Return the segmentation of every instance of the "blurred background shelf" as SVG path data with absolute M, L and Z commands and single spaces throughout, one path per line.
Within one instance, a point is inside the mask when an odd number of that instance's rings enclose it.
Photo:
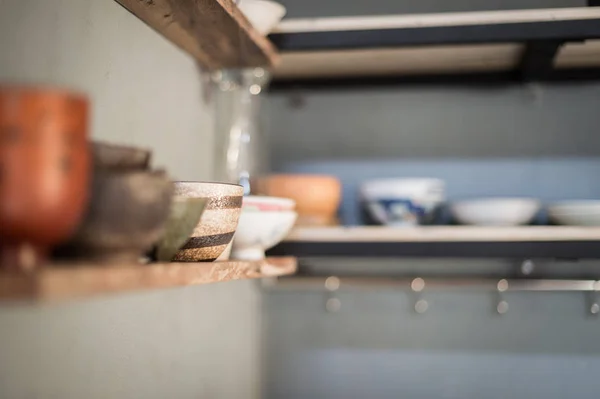
M 44 301 L 49 300 L 62 300 L 77 297 L 84 297 L 121 292 L 179 287 L 229 281 L 234 280 L 281 276 L 295 273 L 297 266 L 296 259 L 291 257 L 282 257 L 278 258 L 268 258 L 262 261 L 232 261 L 197 263 L 164 263 L 160 264 L 111 266 L 87 264 L 55 264 L 30 274 L 0 273 L 0 299 L 27 299 Z
M 473 83 L 490 82 L 598 79 L 600 75 L 600 20 L 600 9 L 592 7 L 453 13 L 295 19 L 284 20 L 270 37 L 281 52 L 282 62 L 274 71 L 273 90 L 297 86 L 312 88 L 381 83 L 387 85 L 393 83 L 454 82 Z
M 575 259 L 600 258 L 600 228 L 593 227 L 538 226 L 504 227 L 438 226 L 434 227 L 402 228 L 378 227 L 306 227 L 294 229 L 284 241 L 268 252 L 272 255 L 281 255 L 309 257 L 427 257 L 506 258 L 556 258 Z
M 150 1 L 128 0 L 115 0 L 168 40 L 192 56 L 204 67 L 208 69 L 267 66 L 274 65 L 278 59 L 276 50 L 270 41 L 258 32 L 244 16 L 232 0 L 156 0 Z

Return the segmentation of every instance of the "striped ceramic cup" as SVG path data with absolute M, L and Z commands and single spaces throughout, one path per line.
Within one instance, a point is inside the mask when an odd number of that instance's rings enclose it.
M 218 258 L 231 241 L 237 227 L 243 200 L 243 187 L 235 184 L 204 182 L 175 182 L 175 195 L 194 198 L 206 198 L 208 201 L 201 219 L 187 243 L 180 249 L 173 259 L 175 261 L 193 262 L 202 261 L 212 261 Z

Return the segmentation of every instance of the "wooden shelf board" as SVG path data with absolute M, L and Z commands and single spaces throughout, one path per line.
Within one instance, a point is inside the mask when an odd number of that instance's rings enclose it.
M 587 40 L 583 42 L 568 43 L 560 48 L 555 61 L 555 68 L 571 68 L 592 67 L 596 67 L 600 66 L 600 40 Z
M 281 54 L 281 64 L 272 72 L 275 80 L 329 77 L 376 76 L 396 76 L 401 75 L 447 73 L 459 73 L 485 71 L 503 71 L 516 67 L 524 48 L 522 44 L 514 43 L 503 44 L 488 44 L 412 47 L 324 51 L 285 52 Z
M 223 282 L 233 280 L 281 276 L 295 273 L 297 266 L 296 258 L 291 257 L 275 257 L 260 261 L 234 261 L 195 263 L 166 263 L 111 266 L 87 264 L 54 264 L 29 274 L 0 272 L 0 299 L 20 299 L 46 301 L 60 300 L 129 291 L 157 289 Z
M 545 41 L 564 41 L 555 59 L 556 69 L 600 68 L 599 46 L 600 32 L 600 7 L 595 7 L 450 13 L 297 19 L 284 20 L 270 36 L 279 49 L 282 61 L 273 71 L 274 84 L 284 81 L 300 83 L 317 79 L 363 79 L 383 77 L 407 77 L 445 74 L 456 75 L 518 71 L 527 43 Z
M 285 19 L 273 30 L 273 34 L 287 33 L 366 30 L 376 30 L 405 28 L 403 29 L 448 26 L 483 25 L 497 24 L 550 22 L 558 20 L 580 20 L 600 18 L 600 9 L 592 7 L 573 7 L 569 8 L 532 9 L 516 10 L 505 10 L 439 13 L 367 16 L 340 17 L 306 18 Z
M 407 228 L 402 228 L 371 226 L 359 226 L 355 227 L 305 227 L 295 228 L 283 242 L 297 242 L 301 241 L 314 242 L 491 242 L 496 241 L 501 242 L 562 241 L 585 241 L 600 240 L 600 227 L 545 226 L 491 227 L 467 226 L 439 226 Z
M 515 70 L 518 66 L 525 47 L 522 43 L 499 43 L 492 44 L 448 45 L 438 46 L 386 48 L 347 50 L 286 52 L 281 53 L 281 63 L 273 72 L 274 80 L 280 80 L 322 78 L 367 77 L 439 74 L 446 73 L 450 74 L 504 71 Z M 555 67 L 559 69 L 568 68 L 583 68 L 600 67 L 600 40 L 588 40 L 583 42 L 567 43 L 560 48 L 555 61 Z
M 267 66 L 276 65 L 278 58 L 277 51 L 270 41 L 254 29 L 232 0 L 154 0 L 150 1 L 132 0 L 115 0 L 160 34 L 196 59 L 203 66 L 209 69 Z
M 268 252 L 276 257 L 282 255 L 304 257 L 374 257 L 395 258 L 399 257 L 420 258 L 478 258 L 529 259 L 533 258 L 548 259 L 600 259 L 600 227 L 537 226 L 508 227 L 434 226 L 410 228 L 371 227 L 299 228 L 293 230 L 287 239 Z

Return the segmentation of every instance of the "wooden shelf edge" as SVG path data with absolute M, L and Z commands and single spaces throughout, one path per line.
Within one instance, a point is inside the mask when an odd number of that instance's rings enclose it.
M 460 75 L 465 83 L 473 82 L 473 76 L 489 73 L 488 81 L 520 82 L 531 80 L 526 64 L 544 59 L 546 67 L 535 66 L 535 79 L 540 81 L 597 79 L 597 72 L 577 69 L 597 69 L 600 65 L 597 48 L 600 37 L 600 9 L 596 7 L 488 11 L 456 13 L 392 15 L 298 19 L 285 19 L 269 37 L 279 49 L 283 61 L 273 71 L 273 87 L 341 87 L 372 82 L 385 77 L 406 83 L 433 77 L 432 81 L 459 81 Z M 538 43 L 534 46 L 531 42 L 544 43 L 545 50 L 541 51 Z M 547 52 L 550 45 L 555 47 L 554 52 Z
M 320 228 L 301 228 L 293 230 L 285 240 L 270 250 L 269 254 L 275 256 L 282 255 L 314 258 L 329 257 L 390 258 L 473 258 L 528 259 L 600 259 L 600 227 L 540 226 L 505 227 L 443 226 L 404 228 L 358 226 L 354 227 Z
M 551 241 L 600 241 L 600 227 L 550 226 L 483 227 L 475 226 L 429 226 L 410 228 L 399 228 L 380 226 L 353 226 L 351 227 L 302 227 L 293 229 L 284 242 L 488 242 Z
M 154 0 L 150 1 L 130 0 L 114 0 L 125 8 L 165 38 L 192 56 L 204 67 L 211 70 L 225 68 L 258 67 L 267 67 L 277 64 L 279 59 L 276 48 L 267 38 L 259 33 L 231 0 Z
M 287 33 L 362 30 L 375 30 L 401 28 L 414 28 L 448 26 L 465 25 L 499 24 L 506 23 L 525 23 L 544 22 L 560 20 L 573 20 L 594 19 L 600 17 L 600 10 L 593 7 L 572 7 L 568 8 L 556 8 L 534 9 L 455 12 L 415 14 L 376 15 L 344 17 L 346 16 L 307 18 L 288 18 L 282 21 L 273 32 L 273 34 Z
M 74 265 L 58 264 L 49 266 L 30 274 L 0 273 L 0 300 L 16 299 L 42 301 L 53 301 L 123 292 L 178 287 L 229 281 L 234 280 L 281 276 L 295 273 L 298 264 L 294 257 L 273 257 L 260 261 L 231 261 L 199 263 L 166 263 L 113 266 L 99 265 Z

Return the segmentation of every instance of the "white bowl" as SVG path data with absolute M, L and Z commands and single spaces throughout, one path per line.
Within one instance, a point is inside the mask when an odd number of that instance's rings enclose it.
M 564 225 L 587 226 L 600 226 L 600 201 L 596 200 L 578 200 L 576 201 L 564 201 L 553 204 L 548 207 L 548 215 L 553 222 Z
M 293 226 L 297 217 L 297 213 L 293 211 L 264 211 L 242 210 L 242 212 L 234 238 L 231 257 L 234 259 L 249 260 L 259 260 L 265 257 L 264 251 L 278 244 L 289 232 Z
M 486 198 L 484 199 L 478 199 L 454 202 L 450 207 L 452 215 L 460 224 L 475 225 L 502 226 L 511 226 L 527 224 L 532 221 L 540 209 L 541 205 L 537 199 L 525 198 Z
M 286 13 L 286 8 L 282 5 L 276 2 L 267 0 L 238 0 L 238 6 L 243 13 L 252 24 L 257 31 L 264 35 L 266 35 L 272 31 L 279 23 Z
M 264 196 L 254 196 L 245 196 L 243 199 L 243 209 L 247 210 L 264 211 L 289 211 L 294 210 L 295 206 L 295 201 L 292 199 L 280 197 Z
M 380 223 L 389 225 L 402 226 L 415 225 L 426 222 L 431 218 L 435 209 L 445 201 L 445 186 L 443 180 L 432 178 L 409 178 L 407 179 L 378 179 L 365 182 L 361 187 L 362 198 L 372 217 Z

